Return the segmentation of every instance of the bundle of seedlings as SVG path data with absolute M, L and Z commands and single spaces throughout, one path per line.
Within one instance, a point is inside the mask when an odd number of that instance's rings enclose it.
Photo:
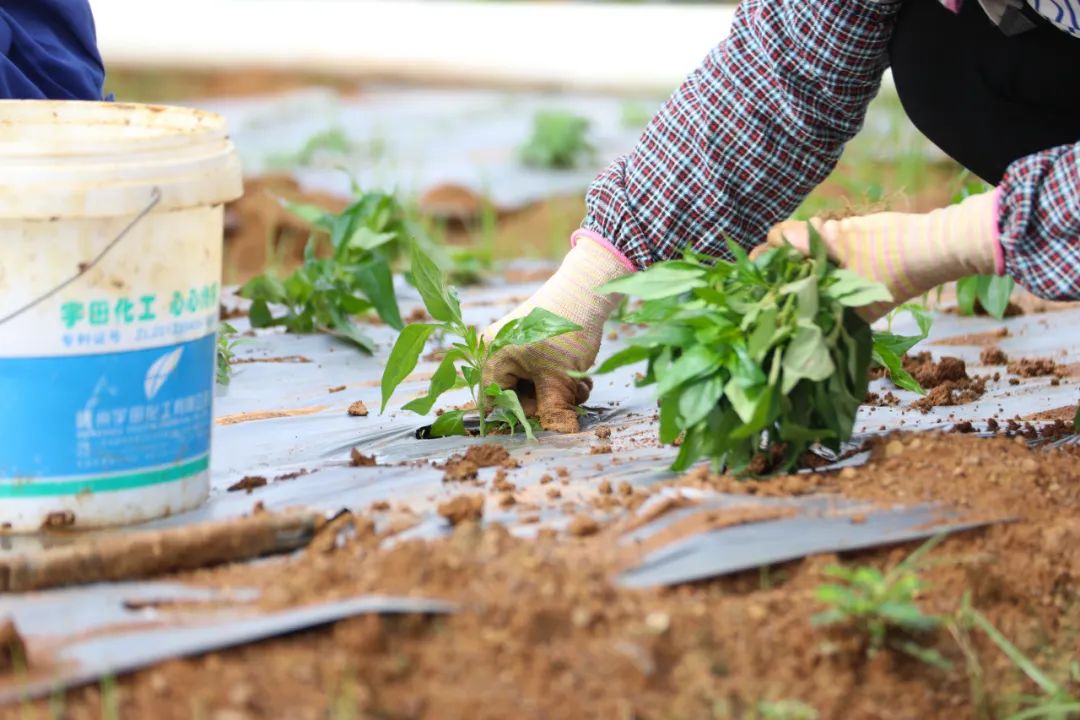
M 858 315 L 855 309 L 892 299 L 887 288 L 829 263 L 821 238 L 813 236 L 809 258 L 790 246 L 772 248 L 753 261 L 740 247 L 730 244 L 733 262 L 689 254 L 685 259 L 658 263 L 644 271 L 618 279 L 605 287 L 606 292 L 625 294 L 643 301 L 624 321 L 648 328 L 629 340 L 630 346 L 607 359 L 596 372 L 603 373 L 646 360 L 648 369 L 637 381 L 638 387 L 655 385 L 660 404 L 660 440 L 681 445 L 673 470 L 685 470 L 701 458 L 711 458 L 715 468 L 739 475 L 759 476 L 792 470 L 806 451 L 819 444 L 837 453 L 852 434 L 857 410 L 866 395 L 870 368 L 876 356 L 897 382 L 916 390 L 919 385 L 903 372 L 898 358 L 920 339 L 884 333 L 876 341 L 867 322 Z

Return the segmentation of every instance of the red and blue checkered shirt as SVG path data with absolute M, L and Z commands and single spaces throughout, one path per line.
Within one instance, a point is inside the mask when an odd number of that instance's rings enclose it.
M 805 197 L 832 172 L 846 143 L 861 129 L 868 104 L 877 93 L 887 62 L 887 47 L 901 3 L 897 0 L 742 0 L 731 33 L 669 99 L 648 126 L 634 151 L 614 162 L 589 188 L 584 226 L 610 240 L 640 268 L 680 254 L 687 247 L 715 256 L 727 256 L 726 237 L 749 249 L 763 241 L 770 226 L 789 217 Z M 1006 260 L 1006 272 L 1036 294 L 1049 299 L 1080 299 L 1080 143 L 1046 150 L 1013 162 L 1000 184 L 999 229 Z

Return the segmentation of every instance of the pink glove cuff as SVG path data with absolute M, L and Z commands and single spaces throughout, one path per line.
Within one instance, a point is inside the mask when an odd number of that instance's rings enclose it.
M 1001 216 L 1000 207 L 1002 192 L 1001 186 L 995 189 L 993 197 L 993 233 L 992 238 L 995 261 L 995 267 L 996 275 L 1001 276 L 1005 275 L 1005 267 L 1006 269 L 1004 249 L 1000 237 L 1000 220 Z
M 571 248 L 575 247 L 581 238 L 585 238 L 591 240 L 606 250 L 611 254 L 630 272 L 636 272 L 638 269 L 625 255 L 612 244 L 594 231 L 583 229 L 579 229 L 571 235 L 570 244 Z

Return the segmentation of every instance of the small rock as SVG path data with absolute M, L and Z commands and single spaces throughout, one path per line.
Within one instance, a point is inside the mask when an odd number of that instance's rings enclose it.
M 366 417 L 370 412 L 363 401 L 356 401 L 349 406 L 348 411 L 348 415 L 356 417 Z
M 901 455 L 904 451 L 904 446 L 899 440 L 892 440 L 885 445 L 885 458 L 892 458 Z

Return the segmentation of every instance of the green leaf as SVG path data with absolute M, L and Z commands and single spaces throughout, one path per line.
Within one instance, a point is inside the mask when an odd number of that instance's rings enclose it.
M 831 358 L 820 327 L 813 325 L 800 325 L 790 343 L 783 359 L 783 381 L 781 392 L 786 395 L 801 380 L 821 381 L 827 379 L 835 370 L 835 366 Z
M 653 350 L 648 347 L 631 346 L 615 353 L 606 359 L 599 367 L 594 370 L 594 374 L 607 374 L 619 368 L 637 363 L 647 359 L 653 354 Z
M 731 403 L 739 417 L 745 425 L 752 425 L 760 427 L 760 417 L 763 405 L 767 405 L 771 397 L 769 385 L 761 384 L 756 386 L 744 387 L 737 379 L 733 378 L 724 386 L 724 394 Z
M 682 427 L 691 427 L 701 422 L 716 406 L 723 394 L 724 384 L 722 377 L 718 375 L 713 376 L 699 381 L 688 387 L 679 397 L 679 413 L 682 419 Z
M 359 249 L 369 252 L 396 239 L 398 234 L 391 232 L 376 232 L 365 226 L 361 226 L 353 232 L 348 241 L 348 246 L 352 249 Z
M 373 354 L 376 348 L 373 340 L 346 316 L 335 309 L 331 311 L 332 323 L 319 329 L 350 341 L 367 354 Z
M 249 312 L 249 320 L 253 328 L 264 328 L 274 325 L 274 319 L 265 300 L 257 300 L 252 303 Z
M 412 279 L 425 304 L 426 309 L 433 319 L 443 322 L 451 322 L 462 324 L 460 305 L 455 295 L 445 287 L 442 273 L 414 242 L 412 251 L 411 264 Z
M 312 204 L 298 203 L 286 201 L 279 198 L 281 205 L 290 213 L 303 221 L 321 229 L 328 230 L 330 226 L 329 218 L 334 217 L 324 209 Z
M 381 382 L 382 396 L 381 412 L 384 412 L 387 405 L 394 392 L 399 385 L 415 368 L 422 353 L 428 339 L 438 326 L 434 324 L 413 324 L 405 327 L 400 334 L 389 356 Z
M 901 358 L 885 346 L 880 347 L 875 344 L 873 355 L 874 362 L 880 366 L 886 369 L 892 382 L 898 387 L 924 396 L 926 392 L 915 378 L 907 371 L 903 367 Z
M 580 326 L 545 309 L 537 307 L 533 309 L 527 316 L 505 324 L 491 343 L 491 352 L 493 353 L 504 347 L 530 344 L 568 333 L 581 330 Z
M 464 425 L 465 410 L 454 410 L 448 411 L 437 417 L 430 429 L 430 435 L 435 438 L 442 437 L 461 436 L 465 436 L 469 434 Z
M 710 349 L 704 346 L 695 346 L 683 354 L 668 367 L 664 373 L 660 375 L 657 392 L 662 396 L 686 382 L 717 369 L 721 364 L 720 358 Z
M 284 286 L 277 278 L 264 274 L 249 280 L 239 291 L 239 296 L 255 301 L 262 301 L 275 304 L 283 304 L 287 301 L 288 295 Z
M 836 299 L 847 307 L 859 307 L 878 302 L 889 302 L 893 300 L 892 295 L 883 284 L 866 279 L 846 269 L 836 269 L 831 275 L 837 280 L 827 288 L 826 292 L 828 296 Z
M 458 373 L 455 363 L 462 359 L 462 353 L 457 350 L 452 350 L 446 354 L 433 375 L 427 394 L 423 397 L 414 399 L 404 405 L 403 409 L 422 415 L 427 415 L 442 394 L 454 388 L 457 383 Z
M 1080 432 L 1080 406 L 1078 406 L 1074 419 L 1073 423 L 1074 425 L 1074 429 L 1078 432 Z
M 978 276 L 970 276 L 961 279 L 956 282 L 956 291 L 958 310 L 961 315 L 968 316 L 974 315 L 975 311 L 975 305 L 978 295 L 978 287 L 979 281 Z
M 511 389 L 499 389 L 496 384 L 493 388 L 497 391 L 493 396 L 495 406 L 504 410 L 510 413 L 519 421 L 523 428 L 525 433 L 529 440 L 535 440 L 531 425 L 525 413 L 518 397 L 515 391 Z M 491 395 L 490 387 L 487 394 Z
M 354 271 L 354 279 L 361 290 L 375 308 L 380 318 L 395 330 L 401 330 L 404 324 L 401 318 L 397 299 L 394 291 L 392 274 L 388 263 L 382 259 L 376 259 L 356 267 Z
M 678 265 L 660 262 L 645 270 L 629 274 L 608 283 L 597 290 L 603 294 L 621 293 L 645 300 L 651 300 L 678 296 L 697 288 L 706 286 L 704 278 L 707 269 L 700 267 L 688 267 L 685 263 Z
M 978 296 L 979 302 L 987 313 L 997 319 L 1004 318 L 1015 284 L 1012 278 L 1007 276 L 980 276 L 978 282 Z

